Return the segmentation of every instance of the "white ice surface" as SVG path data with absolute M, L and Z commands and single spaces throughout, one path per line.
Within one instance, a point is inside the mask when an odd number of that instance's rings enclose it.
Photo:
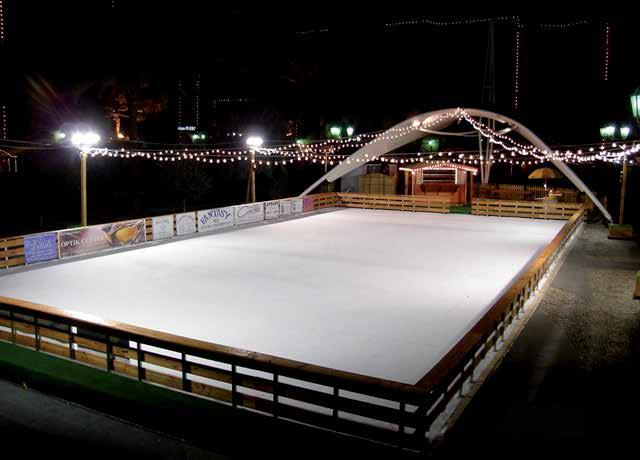
M 353 372 L 415 384 L 481 316 L 518 273 L 557 233 L 564 222 L 521 219 L 372 210 L 345 209 L 289 221 L 232 231 L 0 276 L 0 295 L 36 302 L 167 332 Z

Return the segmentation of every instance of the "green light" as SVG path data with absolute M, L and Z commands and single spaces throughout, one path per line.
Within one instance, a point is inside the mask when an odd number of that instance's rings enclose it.
M 424 138 L 421 143 L 421 149 L 422 151 L 431 152 L 435 152 L 439 150 L 439 140 L 436 138 Z
M 636 89 L 636 90 L 630 97 L 631 106 L 633 115 L 635 119 L 640 119 L 640 87 Z
M 628 126 L 624 126 L 620 128 L 620 136 L 623 140 L 628 138 L 627 137 L 629 136 L 630 132 L 630 127 Z
M 352 126 L 348 126 L 346 129 L 347 136 L 350 137 L 354 134 L 354 128 Z
M 341 132 L 342 132 L 341 128 L 338 126 L 332 126 L 330 129 L 330 135 L 337 138 L 341 136 Z
M 600 128 L 600 134 L 603 139 L 611 139 L 614 137 L 615 131 L 615 126 L 613 125 L 607 125 L 607 126 Z

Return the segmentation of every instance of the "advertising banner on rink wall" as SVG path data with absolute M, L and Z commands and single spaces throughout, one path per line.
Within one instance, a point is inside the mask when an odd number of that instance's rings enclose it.
M 292 213 L 294 214 L 298 214 L 303 212 L 303 198 L 296 198 L 292 200 Z
M 176 214 L 176 233 L 180 236 L 195 233 L 197 229 L 196 224 L 196 212 L 189 212 L 187 213 Z
M 100 251 L 139 244 L 146 242 L 146 231 L 144 218 L 137 220 L 107 224 L 62 231 L 58 232 L 59 252 L 61 258 L 94 253 Z
M 152 217 L 152 228 L 153 240 L 158 240 L 170 238 L 174 236 L 174 215 L 168 215 L 164 216 Z
M 278 201 L 268 201 L 264 203 L 265 213 L 265 217 L 268 221 L 268 219 L 272 219 L 280 217 L 280 202 Z
M 235 220 L 237 225 L 260 221 L 264 220 L 264 203 L 251 203 L 253 204 L 240 205 L 234 207 L 235 213 Z
M 198 229 L 199 233 L 234 226 L 235 222 L 234 214 L 234 210 L 232 206 L 228 207 L 197 211 Z
M 315 207 L 314 204 L 314 197 L 310 196 L 305 196 L 304 199 L 303 204 L 303 208 L 304 212 L 306 212 L 313 211 Z
M 285 200 L 280 200 L 280 215 L 283 216 L 287 216 L 291 215 L 293 211 L 292 208 L 292 200 L 287 199 Z
M 43 233 L 45 234 L 30 235 L 24 236 L 24 249 L 25 263 L 29 264 L 57 259 L 58 257 L 58 242 L 56 233 Z

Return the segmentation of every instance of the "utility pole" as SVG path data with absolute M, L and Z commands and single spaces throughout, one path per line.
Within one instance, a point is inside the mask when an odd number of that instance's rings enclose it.
M 249 136 L 246 142 L 248 147 L 250 148 L 250 157 L 247 188 L 246 201 L 248 203 L 256 203 L 256 192 L 255 177 L 256 165 L 256 150 L 260 148 L 263 143 L 263 139 L 258 136 Z
M 628 162 L 624 159 L 622 169 L 622 182 L 621 186 L 620 205 L 619 220 L 619 224 L 624 224 L 624 214 L 625 202 L 626 188 L 628 168 Z
M 81 226 L 87 226 L 87 152 L 81 151 L 80 155 L 81 163 Z

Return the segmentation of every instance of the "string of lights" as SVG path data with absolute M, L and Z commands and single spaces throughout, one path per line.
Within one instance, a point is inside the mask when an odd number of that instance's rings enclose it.
M 549 30 L 558 31 L 575 28 L 581 26 L 589 25 L 594 22 L 590 19 L 577 19 L 565 22 L 555 23 L 531 23 L 524 25 L 521 21 L 520 16 L 493 16 L 495 17 L 477 18 L 458 18 L 447 20 L 437 19 L 428 17 L 424 18 L 390 21 L 384 24 L 385 28 L 396 28 L 406 26 L 414 26 L 425 25 L 437 27 L 448 27 L 472 25 L 482 24 L 492 22 L 513 24 L 520 28 L 527 28 L 539 31 Z M 317 27 L 304 30 L 295 31 L 297 36 L 304 36 L 326 33 L 331 30 L 327 27 Z
M 519 28 L 515 32 L 514 59 L 514 72 L 513 101 L 513 106 L 514 110 L 517 110 L 519 106 L 519 100 L 520 78 L 520 42 L 521 38 Z
M 608 82 L 609 75 L 610 53 L 610 38 L 611 28 L 608 22 L 605 26 L 605 31 L 603 49 L 604 54 L 603 71 L 603 80 Z
M 542 151 L 531 145 L 523 144 L 506 135 L 504 131 L 498 131 L 475 119 L 462 109 L 457 110 L 430 117 L 422 122 L 415 120 L 411 125 L 396 127 L 383 132 L 378 131 L 344 139 L 322 139 L 309 144 L 289 143 L 284 145 L 257 149 L 256 165 L 275 166 L 299 163 L 339 164 L 343 161 L 351 162 L 347 155 L 338 153 L 343 149 L 355 149 L 368 144 L 399 138 L 412 131 L 425 130 L 446 119 L 456 118 L 468 122 L 475 131 L 498 147 L 488 160 L 496 163 L 535 164 L 555 159 L 573 163 L 591 161 L 619 162 L 640 151 L 640 144 L 630 141 L 632 144 L 614 142 L 610 143 L 575 144 L 567 146 L 557 146 L 551 151 Z M 230 164 L 249 161 L 252 150 L 245 148 L 219 149 L 208 149 L 190 146 L 178 149 L 161 149 L 93 148 L 88 151 L 91 156 L 96 156 L 125 159 L 145 159 L 163 162 L 170 162 L 190 160 L 211 164 Z M 420 153 L 390 153 L 378 160 L 399 164 L 446 158 L 450 161 L 465 163 L 482 164 L 484 161 L 476 151 L 453 150 L 448 152 Z M 54 144 L 12 139 L 0 139 L 0 147 L 37 150 L 38 149 L 58 149 L 69 147 Z M 377 158 L 366 156 L 356 162 L 369 162 Z

